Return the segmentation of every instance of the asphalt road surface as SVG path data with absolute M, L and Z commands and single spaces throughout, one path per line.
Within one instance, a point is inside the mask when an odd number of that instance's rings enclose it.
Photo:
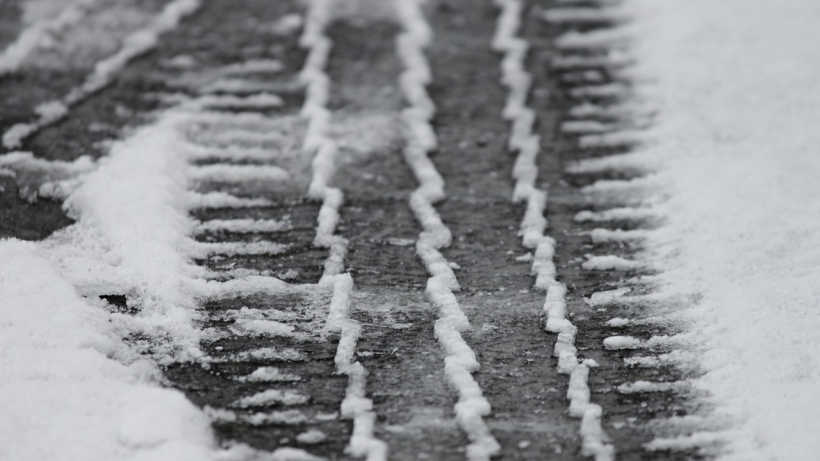
M 426 89 L 437 110 L 430 123 L 439 141 L 429 158 L 445 183 L 446 199 L 433 204 L 453 241 L 440 249 L 462 288 L 454 296 L 472 326 L 461 334 L 481 365 L 472 376 L 493 410 L 482 418 L 500 447 L 495 457 L 505 460 L 584 460 L 582 420 L 569 414 L 569 375 L 560 372 L 553 352 L 558 335 L 545 330 L 545 291 L 536 288 L 531 258 L 518 233 L 527 205 L 513 202 L 515 154 L 507 146 L 512 124 L 502 116 L 509 90 L 502 82 L 503 53 L 491 47 L 501 8 L 489 0 L 441 0 L 425 2 L 422 10 L 434 37 L 423 51 L 433 76 Z M 314 243 L 322 201 L 308 196 L 313 157 L 304 154 L 306 85 L 300 76 L 310 49 L 298 43 L 310 4 L 293 0 L 211 0 L 164 34 L 153 49 L 129 61 L 106 86 L 71 106 L 66 117 L 37 131 L 10 151 L 28 151 L 47 161 L 72 161 L 84 155 L 102 159 L 112 140 L 125 138 L 138 127 L 149 125 L 182 96 L 276 94 L 281 104 L 224 108 L 220 118 L 188 126 L 191 142 L 202 147 L 269 149 L 278 153 L 272 160 L 197 158 L 196 165 L 274 165 L 289 172 L 282 181 L 206 179 L 197 184 L 197 192 L 227 192 L 240 197 L 268 200 L 259 206 L 203 208 L 191 211 L 196 220 L 277 220 L 282 227 L 251 232 L 217 228 L 199 233 L 196 239 L 213 244 L 276 242 L 278 250 L 203 255 L 196 263 L 230 278 L 240 269 L 273 276 L 295 285 L 317 285 L 323 275 L 329 248 Z M 332 43 L 324 69 L 329 81 L 330 137 L 337 143 L 336 170 L 329 183 L 344 194 L 334 233 L 347 241 L 344 269 L 354 280 L 349 316 L 362 326 L 354 358 L 368 371 L 366 391 L 376 417 L 372 436 L 388 445 L 390 459 L 464 460 L 470 433 L 458 423 L 454 409 L 460 397 L 445 374 L 446 351 L 434 333 L 439 313 L 424 290 L 431 275 L 415 249 L 423 228 L 409 202 L 420 182 L 403 154 L 407 143 L 401 112 L 409 105 L 399 80 L 406 68 L 395 43 L 405 27 L 389 1 L 342 0 L 331 6 L 324 33 Z M 641 366 L 675 347 L 661 343 L 629 349 L 605 347 L 604 339 L 618 335 L 644 339 L 676 333 L 656 324 L 612 326 L 606 322 L 644 309 L 650 301 L 640 277 L 652 274 L 629 266 L 584 264 L 603 254 L 628 259 L 641 251 L 639 240 L 592 239 L 593 229 L 639 230 L 658 225 L 650 219 L 596 220 L 594 213 L 631 204 L 639 192 L 620 189 L 584 189 L 597 180 L 637 178 L 568 169 L 575 161 L 628 151 L 629 143 L 596 146 L 580 142 L 589 128 L 563 129 L 564 123 L 581 120 L 640 127 L 632 115 L 604 112 L 580 117 L 577 107 L 616 107 L 625 93 L 587 90 L 631 85 L 622 63 L 607 59 L 610 48 L 569 50 L 556 40 L 568 31 L 607 30 L 611 20 L 545 20 L 545 12 L 568 6 L 557 1 L 524 1 L 518 36 L 530 43 L 524 63 L 532 78 L 527 104 L 535 113 L 534 133 L 541 137 L 536 188 L 548 192 L 546 234 L 555 240 L 556 279 L 566 286 L 567 313 L 575 328 L 578 360 L 594 359 L 588 380 L 591 402 L 601 406 L 602 441 L 622 460 L 699 458 L 695 452 L 648 451 L 643 446 L 658 434 L 657 421 L 693 411 L 687 389 L 672 385 L 638 393 L 630 382 L 675 383 L 693 372 L 660 365 Z M 199 306 L 207 314 L 201 328 L 221 332 L 202 344 L 208 360 L 165 364 L 166 385 L 179 389 L 214 416 L 214 429 L 223 443 L 242 442 L 263 450 L 292 446 L 329 459 L 351 459 L 348 446 L 355 423 L 340 413 L 349 380 L 334 364 L 340 335 L 321 332 L 332 294 L 326 291 L 298 291 L 274 294 L 243 293 Z M 43 50 L 19 71 L 0 77 L 0 132 L 35 119 L 35 107 L 77 88 L 106 48 L 78 38 L 69 50 Z M 58 199 L 34 196 L 22 177 L 0 176 L 0 236 L 39 241 L 73 222 Z M 22 0 L 0 2 L 0 49 L 12 42 L 23 26 Z M 280 335 L 243 330 L 242 307 L 277 319 L 299 334 Z M 233 136 L 250 112 L 277 126 L 277 136 Z M 102 1 L 85 20 L 121 14 L 124 29 L 140 15 Z M 277 62 L 282 65 L 243 74 L 240 86 L 224 69 L 250 62 Z M 233 402 L 269 390 L 283 390 L 285 398 L 238 406 Z M 588 301 L 592 294 L 630 287 L 630 300 Z M 128 312 L 127 294 L 110 292 L 104 299 Z M 166 1 L 133 2 L 135 11 L 156 12 Z M 278 377 L 265 380 L 243 379 L 262 367 Z M 608 2 L 571 1 L 573 7 L 600 9 Z

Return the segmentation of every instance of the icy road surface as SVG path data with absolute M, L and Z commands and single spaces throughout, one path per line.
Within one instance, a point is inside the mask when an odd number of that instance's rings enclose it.
M 0 0 L 0 370 L 0 460 L 539 460 L 624 459 L 812 460 L 817 458 L 820 402 L 820 313 L 817 273 L 820 223 L 816 121 L 820 119 L 819 6 L 807 0 L 622 0 L 139 0 Z

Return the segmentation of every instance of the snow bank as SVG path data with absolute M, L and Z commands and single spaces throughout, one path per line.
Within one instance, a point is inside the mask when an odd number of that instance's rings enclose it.
M 0 246 L 0 318 L 0 367 L 4 371 L 0 384 L 0 458 L 19 461 L 140 459 L 176 461 L 182 459 L 214 460 L 219 457 L 211 432 L 209 419 L 179 392 L 160 388 L 155 381 L 159 373 L 151 364 L 132 355 L 121 341 L 105 310 L 88 304 L 42 255 L 34 244 L 13 240 L 2 240 Z
M 191 261 L 208 254 L 256 254 L 281 252 L 283 246 L 274 242 L 201 243 L 191 239 L 199 224 L 188 215 L 191 209 L 202 204 L 245 205 L 227 194 L 198 196 L 187 189 L 200 176 L 188 161 L 184 128 L 196 119 L 185 107 L 176 107 L 159 114 L 155 123 L 136 130 L 127 139 L 114 143 L 108 156 L 95 163 L 88 161 L 70 163 L 40 161 L 19 152 L 1 157 L 0 164 L 15 173 L 26 165 L 59 184 L 72 183 L 64 207 L 77 222 L 34 245 L 11 240 L 0 241 L 0 319 L 0 363 L 4 374 L 0 389 L 0 458 L 19 459 L 143 459 L 147 460 L 212 459 L 292 459 L 295 452 L 279 451 L 263 455 L 240 445 L 226 453 L 216 449 L 208 419 L 179 393 L 159 388 L 156 369 L 139 359 L 137 352 L 146 353 L 161 364 L 201 359 L 198 301 L 204 298 L 251 292 L 282 292 L 290 287 L 273 277 L 247 277 L 222 283 L 207 280 L 211 274 Z M 296 336 L 289 325 L 264 319 L 238 318 L 232 326 L 236 334 Z M 98 298 L 103 295 L 125 295 L 133 315 L 122 314 Z M 248 353 L 248 357 L 282 357 L 297 361 L 299 355 L 289 351 L 262 350 Z M 253 230 L 270 226 L 271 222 L 241 221 L 238 226 Z M 144 339 L 126 347 L 120 338 L 136 334 Z M 292 395 L 284 395 L 285 403 L 299 400 Z
M 693 343 L 703 345 L 699 360 L 705 374 L 693 384 L 709 393 L 717 415 L 737 421 L 722 437 L 728 444 L 720 460 L 814 460 L 820 452 L 820 306 L 820 183 L 816 178 L 820 167 L 820 66 L 816 57 L 820 56 L 820 3 L 800 0 L 721 0 L 632 0 L 626 6 L 634 13 L 639 34 L 636 50 L 643 71 L 653 79 L 654 95 L 660 107 L 658 126 L 651 133 L 659 152 L 665 152 L 660 178 L 670 184 L 671 199 L 666 205 L 667 226 L 647 237 L 656 260 L 666 270 L 660 277 L 665 293 L 702 294 L 702 300 L 691 311 Z M 706 435 L 677 440 L 694 445 Z

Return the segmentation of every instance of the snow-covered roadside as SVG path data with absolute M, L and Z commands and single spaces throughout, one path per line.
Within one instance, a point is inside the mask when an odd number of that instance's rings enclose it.
M 158 370 L 146 360 L 141 360 L 124 345 L 106 311 L 88 304 L 54 268 L 35 244 L 14 240 L 0 241 L 0 365 L 3 377 L 0 381 L 0 459 L 24 461 L 45 460 L 197 460 L 228 459 L 229 454 L 218 450 L 211 433 L 209 419 L 179 392 L 156 386 Z
M 633 15 L 640 74 L 651 79 L 647 86 L 659 110 L 658 123 L 650 132 L 653 143 L 646 148 L 661 157 L 659 180 L 668 184 L 671 198 L 663 207 L 668 220 L 663 228 L 648 235 L 649 258 L 663 271 L 658 280 L 663 293 L 700 296 L 687 314 L 693 344 L 703 350 L 698 362 L 705 374 L 694 383 L 716 407 L 714 416 L 731 422 L 719 435 L 726 441 L 720 460 L 814 460 L 820 452 L 820 305 L 820 157 L 820 63 L 820 3 L 802 0 L 631 0 L 625 4 Z M 696 438 L 656 441 L 654 447 L 683 446 Z

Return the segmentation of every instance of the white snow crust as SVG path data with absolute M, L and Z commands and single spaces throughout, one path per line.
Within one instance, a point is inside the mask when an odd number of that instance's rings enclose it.
M 635 39 L 634 50 L 658 110 L 657 126 L 649 131 L 653 150 L 660 157 L 659 180 L 667 184 L 670 199 L 665 205 L 666 226 L 646 236 L 654 266 L 664 270 L 658 277 L 661 293 L 701 296 L 688 312 L 692 346 L 699 350 L 695 357 L 704 374 L 692 383 L 716 408 L 712 417 L 734 421 L 718 438 L 704 433 L 649 444 L 651 449 L 697 446 L 716 438 L 725 443 L 718 459 L 737 461 L 776 460 L 801 461 L 817 460 L 820 449 L 820 278 L 820 139 L 820 63 L 819 2 L 796 0 L 628 0 L 624 6 L 634 17 Z
M 161 374 L 152 363 L 131 352 L 121 340 L 120 324 L 99 306 L 90 305 L 54 267 L 44 251 L 34 244 L 15 240 L 2 240 L 0 244 L 0 330 L 0 366 L 4 372 L 0 384 L 0 458 L 18 461 L 79 460 L 87 461 L 121 459 L 177 461 L 181 459 L 214 460 L 251 459 L 252 451 L 240 446 L 225 453 L 218 449 L 211 433 L 209 418 L 177 391 L 162 388 L 157 384 Z

